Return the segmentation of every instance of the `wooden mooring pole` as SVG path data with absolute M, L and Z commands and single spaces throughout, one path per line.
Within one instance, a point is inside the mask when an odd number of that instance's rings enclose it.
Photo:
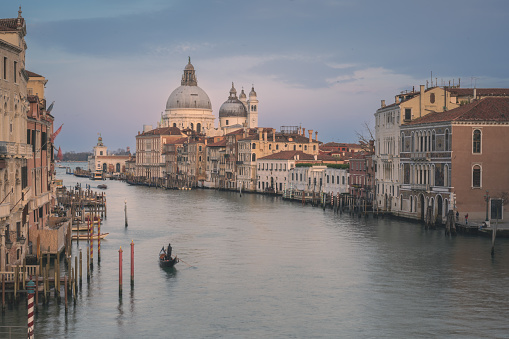
M 122 253 L 123 251 L 120 245 L 119 254 L 119 296 L 123 295 L 122 294 Z

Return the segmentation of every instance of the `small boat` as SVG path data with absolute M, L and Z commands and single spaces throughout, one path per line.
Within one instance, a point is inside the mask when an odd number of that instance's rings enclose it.
M 88 240 L 89 238 L 87 234 L 73 234 L 72 236 L 72 240 L 77 240 L 79 236 L 79 240 Z M 103 239 L 110 233 L 101 233 L 100 235 L 96 234 L 93 234 L 92 236 L 93 240 Z
M 107 185 L 105 184 L 101 184 L 97 186 L 97 188 L 102 189 L 107 189 Z
M 166 254 L 163 247 L 159 254 L 159 262 L 161 267 L 175 267 L 173 266 L 179 262 L 179 260 L 177 256 L 176 256 L 172 258 L 171 255 L 169 258 Z

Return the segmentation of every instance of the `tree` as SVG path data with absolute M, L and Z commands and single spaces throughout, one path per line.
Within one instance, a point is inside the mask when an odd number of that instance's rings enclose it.
M 362 125 L 362 131 L 355 131 L 357 137 L 359 141 L 358 141 L 361 147 L 365 152 L 374 153 L 375 150 L 374 147 L 375 136 L 374 129 L 370 124 L 369 122 L 365 121 Z

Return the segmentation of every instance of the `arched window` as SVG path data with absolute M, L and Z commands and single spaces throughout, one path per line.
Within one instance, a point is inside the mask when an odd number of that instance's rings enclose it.
M 256 145 L 254 142 L 252 145 L 252 149 L 256 149 Z
M 415 152 L 415 136 L 413 132 L 412 131 L 411 142 L 411 151 L 414 152 Z
M 472 175 L 472 187 L 476 188 L 480 188 L 481 186 L 481 169 L 480 165 L 475 165 L 473 166 Z
M 121 169 L 120 163 L 117 163 L 116 166 L 116 172 L 119 173 Z
M 475 129 L 473 133 L 473 153 L 481 153 L 481 132 L 479 129 Z
M 401 147 L 400 152 L 404 152 L 405 151 L 404 144 L 404 139 L 405 137 L 403 132 L 401 135 Z
M 449 138 L 450 139 L 449 131 L 447 128 L 445 131 L 445 151 L 449 151 L 450 149 L 450 142 Z
M 256 155 L 254 152 L 252 155 L 252 160 L 253 162 L 256 161 Z
M 197 123 L 196 128 L 197 128 L 197 132 L 200 133 L 201 133 L 201 123 Z
M 190 125 L 190 129 L 193 130 L 194 130 L 194 125 L 192 122 Z
M 105 163 L 104 162 L 102 168 L 103 166 L 103 172 L 107 172 L 107 164 Z
M 175 123 L 173 123 L 173 127 L 177 127 L 177 124 Z
M 435 151 L 436 149 L 435 143 L 436 141 L 436 134 L 434 130 L 432 131 L 431 142 L 431 151 Z

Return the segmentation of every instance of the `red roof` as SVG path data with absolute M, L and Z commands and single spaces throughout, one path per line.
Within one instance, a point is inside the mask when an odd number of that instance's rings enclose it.
M 26 70 L 27 75 L 30 77 L 43 77 L 43 76 L 30 71 Z
M 215 143 L 208 144 L 207 147 L 225 147 L 226 145 L 226 139 L 222 139 L 224 140 L 221 140 Z
M 505 88 L 477 88 L 476 91 L 476 96 L 509 96 L 509 89 Z M 449 91 L 451 94 L 459 96 L 473 96 L 474 89 L 472 88 L 450 88 Z
M 427 115 L 410 122 L 404 125 L 411 125 L 453 121 L 484 121 L 505 122 L 509 121 L 509 97 L 487 97 L 449 111 L 433 113 Z
M 157 128 L 146 132 L 141 133 L 140 136 L 159 135 L 182 135 L 182 134 L 179 128 L 175 127 L 165 127 L 161 128 Z

